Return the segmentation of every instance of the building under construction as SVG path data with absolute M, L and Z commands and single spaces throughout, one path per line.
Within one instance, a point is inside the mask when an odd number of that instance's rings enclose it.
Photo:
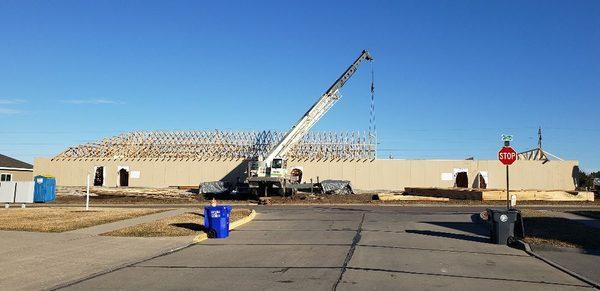
M 409 187 L 503 188 L 505 179 L 505 167 L 496 160 L 377 160 L 377 144 L 374 122 L 374 79 L 371 65 L 371 99 L 369 132 L 310 132 L 311 128 L 341 99 L 340 90 L 356 71 L 361 63 L 374 61 L 366 49 L 287 132 L 261 131 L 236 132 L 232 131 L 182 131 L 160 132 L 133 132 L 69 148 L 52 158 L 39 158 L 35 160 L 34 173 L 56 176 L 58 185 L 69 186 L 81 186 L 86 184 L 87 176 L 92 176 L 94 186 L 123 187 L 128 186 L 143 187 L 195 186 L 208 181 L 247 182 L 251 189 L 265 188 L 265 194 L 271 187 L 285 190 L 288 183 L 329 179 L 350 181 L 356 190 L 400 190 Z M 571 190 L 575 189 L 574 176 L 578 170 L 578 161 L 550 160 L 542 149 L 541 138 L 537 149 L 521 153 L 518 160 L 512 167 L 512 189 L 550 189 Z
M 169 132 L 132 132 L 69 148 L 52 158 L 36 158 L 34 169 L 35 173 L 55 176 L 59 185 L 68 186 L 85 186 L 87 174 L 91 175 L 94 185 L 109 187 L 150 187 L 193 186 L 203 182 L 220 180 L 235 183 L 246 178 L 246 164 L 248 160 L 264 155 L 284 133 L 278 132 L 173 131 Z M 304 181 L 331 179 L 350 180 L 356 190 L 401 190 L 407 187 L 458 187 L 480 188 L 484 183 L 487 188 L 503 188 L 505 184 L 505 167 L 496 160 L 412 160 L 376 159 L 376 142 L 373 136 L 363 132 L 336 133 L 332 132 L 312 132 L 305 136 L 288 154 L 290 165 L 302 168 Z M 534 149 L 535 155 L 522 154 L 511 167 L 511 189 L 573 190 L 575 186 L 573 177 L 578 169 L 578 162 L 552 159 L 539 147 Z

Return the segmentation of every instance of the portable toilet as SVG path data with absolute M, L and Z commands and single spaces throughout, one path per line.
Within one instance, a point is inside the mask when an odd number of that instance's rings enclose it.
M 39 175 L 34 178 L 34 202 L 47 202 L 55 200 L 56 194 L 56 181 L 54 177 L 52 177 Z

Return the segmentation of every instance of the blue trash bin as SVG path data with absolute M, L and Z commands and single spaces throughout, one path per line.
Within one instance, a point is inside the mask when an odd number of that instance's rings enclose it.
M 232 207 L 228 205 L 224 205 L 222 206 L 205 206 L 204 211 L 204 225 L 208 233 L 210 238 L 224 238 L 228 237 L 229 233 L 229 229 L 230 215 Z
M 55 200 L 56 192 L 56 182 L 55 178 L 51 177 L 38 175 L 34 177 L 34 202 L 38 203 L 42 202 L 47 202 Z

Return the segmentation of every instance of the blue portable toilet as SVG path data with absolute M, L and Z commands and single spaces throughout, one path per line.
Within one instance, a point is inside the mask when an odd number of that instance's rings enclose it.
M 205 206 L 204 211 L 204 228 L 208 231 L 209 237 L 214 238 L 224 238 L 228 237 L 229 233 L 230 214 L 232 207 L 227 205 L 221 206 Z
M 56 194 L 56 181 L 54 177 L 53 177 L 39 175 L 34 177 L 34 202 L 38 203 L 39 202 L 47 202 L 55 200 Z

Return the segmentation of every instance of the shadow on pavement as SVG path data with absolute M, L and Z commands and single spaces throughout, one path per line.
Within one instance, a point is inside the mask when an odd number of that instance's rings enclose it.
M 194 231 L 206 231 L 206 229 L 203 225 L 195 223 L 175 223 L 171 224 L 171 225 L 176 227 L 188 229 Z
M 457 230 L 463 232 L 474 234 L 472 235 L 457 233 L 426 230 L 406 230 L 407 233 L 412 233 L 424 235 L 434 236 L 480 242 L 489 242 L 489 230 L 484 223 L 482 224 L 478 214 L 474 214 L 470 216 L 471 222 L 465 222 L 429 221 L 421 222 L 424 223 L 440 226 L 445 228 Z
M 441 237 L 448 238 L 463 240 L 488 243 L 489 242 L 489 238 L 462 234 L 446 232 L 433 231 L 425 230 L 406 230 L 406 233 L 411 233 L 424 235 Z

